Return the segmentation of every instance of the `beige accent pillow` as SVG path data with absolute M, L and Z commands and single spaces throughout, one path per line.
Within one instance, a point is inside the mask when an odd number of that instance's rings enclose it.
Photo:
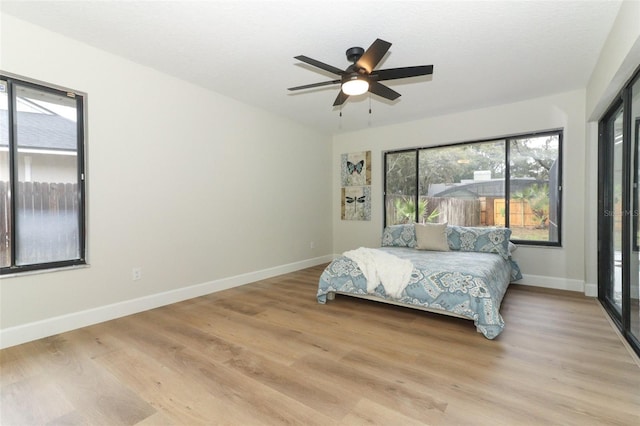
M 443 251 L 450 251 L 446 233 L 447 222 L 435 224 L 429 223 L 423 224 L 415 223 L 415 229 L 417 245 L 416 248 L 420 250 Z

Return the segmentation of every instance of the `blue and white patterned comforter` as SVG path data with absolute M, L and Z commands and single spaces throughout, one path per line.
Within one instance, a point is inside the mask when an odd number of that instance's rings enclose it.
M 386 294 L 382 283 L 370 295 L 400 303 L 447 311 L 473 320 L 478 331 L 491 340 L 499 335 L 504 327 L 504 322 L 499 312 L 500 305 L 510 281 L 521 277 L 518 267 L 513 261 L 493 253 L 486 253 L 451 251 L 446 252 L 426 251 L 400 247 L 382 247 L 381 250 L 412 262 L 414 266 L 412 274 L 408 284 L 398 299 L 393 299 Z M 367 295 L 366 279 L 355 262 L 344 256 L 340 256 L 327 266 L 320 278 L 317 299 L 319 303 L 326 303 L 328 293 L 338 292 L 357 295 Z

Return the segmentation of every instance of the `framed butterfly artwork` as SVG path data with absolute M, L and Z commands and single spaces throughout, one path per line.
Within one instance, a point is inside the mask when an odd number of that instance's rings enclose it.
M 352 186 L 350 187 L 342 187 L 341 194 L 341 216 L 342 220 L 371 220 L 371 186 Z
M 341 179 L 342 187 L 359 186 L 371 185 L 371 151 L 365 151 L 353 153 L 342 154 L 341 163 Z

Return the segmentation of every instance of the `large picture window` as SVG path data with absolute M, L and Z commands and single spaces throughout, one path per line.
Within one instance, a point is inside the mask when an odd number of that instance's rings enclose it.
M 513 241 L 533 244 L 560 245 L 561 163 L 562 131 L 551 131 L 501 139 L 389 152 L 385 153 L 385 225 L 415 222 L 448 223 L 452 225 L 487 227 L 497 226 L 511 228 Z
M 84 155 L 83 96 L 76 94 L 0 75 L 0 274 L 4 274 L 82 264 L 85 260 L 84 191 Z

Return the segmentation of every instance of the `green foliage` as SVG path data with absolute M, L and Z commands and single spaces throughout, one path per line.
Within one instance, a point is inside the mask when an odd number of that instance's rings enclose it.
M 424 149 L 420 151 L 419 159 L 420 173 L 420 193 L 425 194 L 431 184 L 446 183 L 459 183 L 465 179 L 473 180 L 475 171 L 490 170 L 493 178 L 499 178 L 504 177 L 505 165 L 505 147 L 504 142 L 500 141 L 445 147 Z
M 414 222 L 416 215 L 416 204 L 414 199 L 409 197 L 403 197 L 395 200 L 395 205 L 397 218 L 397 223 L 410 223 Z M 426 210 L 426 200 L 420 200 L 418 207 L 418 213 L 421 218 Z
M 416 151 L 409 151 L 405 152 L 386 154 L 386 186 L 385 190 L 387 194 L 410 196 L 417 193 L 416 182 Z
M 554 135 L 526 139 L 512 140 L 510 146 L 510 169 L 511 177 L 530 177 L 540 181 L 547 181 L 549 178 L 549 172 L 558 157 L 559 147 L 559 139 Z
M 440 216 L 440 213 L 436 207 L 427 217 L 426 216 L 425 222 L 430 223 L 435 223 L 437 218 Z
M 536 220 L 536 229 L 545 228 L 549 217 L 549 189 L 547 184 L 540 185 L 538 184 L 534 184 L 521 191 L 511 194 L 511 200 L 525 200 L 529 205 Z
M 427 195 L 430 184 L 449 184 L 458 183 L 466 179 L 473 179 L 475 171 L 490 170 L 492 178 L 503 178 L 505 174 L 505 140 L 496 140 L 487 142 L 427 148 L 387 154 L 386 187 L 387 194 L 411 196 L 413 194 Z M 555 135 L 510 140 L 509 146 L 510 152 L 510 178 L 532 178 L 539 181 L 548 181 L 550 170 L 557 158 L 559 149 L 559 138 Z M 416 177 L 416 163 L 418 163 L 420 176 Z M 416 188 L 417 179 L 420 187 Z
M 413 223 L 416 217 L 416 206 L 414 198 L 410 197 L 403 197 L 395 200 L 396 219 L 396 223 Z M 434 223 L 440 214 L 436 208 L 426 216 L 428 200 L 426 199 L 421 199 L 418 203 L 418 220 L 424 218 L 424 222 Z

